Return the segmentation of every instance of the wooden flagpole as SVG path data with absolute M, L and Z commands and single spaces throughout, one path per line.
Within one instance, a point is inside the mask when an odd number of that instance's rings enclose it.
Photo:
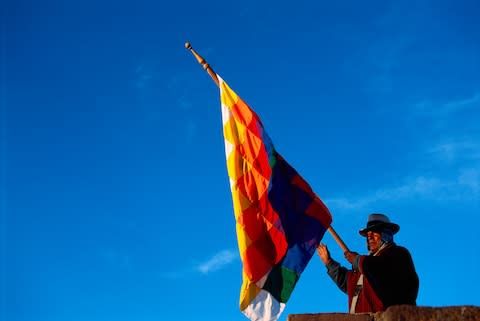
M 217 75 L 203 57 L 198 54 L 193 48 L 189 42 L 185 42 L 185 48 L 189 50 L 194 56 L 198 62 L 205 69 L 217 86 L 219 86 L 219 81 Z M 332 227 L 331 225 L 328 229 L 329 232 L 333 237 L 337 243 L 342 249 L 345 252 L 349 251 L 348 247 L 346 245 L 340 237 Z
M 189 50 L 194 56 L 197 60 L 207 72 L 211 77 L 217 86 L 219 86 L 219 81 L 217 75 L 203 57 L 198 54 L 193 48 L 189 42 L 186 42 L 185 44 L 185 48 Z
M 333 228 L 331 225 L 328 229 L 328 230 L 339 246 L 340 246 L 344 253 L 346 252 L 350 252 L 350 251 L 346 245 L 340 237 Z

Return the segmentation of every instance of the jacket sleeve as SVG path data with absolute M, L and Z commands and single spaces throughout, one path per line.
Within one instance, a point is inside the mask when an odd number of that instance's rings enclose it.
M 339 288 L 339 289 L 345 293 L 347 293 L 347 278 L 348 270 L 337 262 L 332 259 L 328 265 L 327 266 L 327 273 L 336 284 Z

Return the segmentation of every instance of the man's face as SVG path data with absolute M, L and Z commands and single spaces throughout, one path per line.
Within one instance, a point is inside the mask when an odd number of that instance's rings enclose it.
M 381 245 L 381 234 L 378 232 L 372 231 L 368 231 L 367 234 L 367 241 L 368 249 L 373 252 L 376 252 L 379 248 Z

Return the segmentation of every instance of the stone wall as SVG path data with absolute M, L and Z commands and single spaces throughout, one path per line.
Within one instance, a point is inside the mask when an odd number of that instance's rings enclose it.
M 367 314 L 324 313 L 318 314 L 293 314 L 289 315 L 287 321 L 480 321 L 480 307 L 474 306 L 435 307 L 423 307 L 403 305 L 393 306 L 382 312 Z

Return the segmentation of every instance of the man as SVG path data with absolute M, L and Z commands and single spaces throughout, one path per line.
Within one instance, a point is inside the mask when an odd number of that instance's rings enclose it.
M 367 257 L 354 252 L 345 252 L 345 257 L 352 265 L 352 270 L 347 269 L 331 258 L 328 249 L 324 244 L 320 244 L 317 251 L 321 259 L 326 266 L 329 275 L 341 290 L 348 294 L 349 313 L 359 313 L 383 311 L 393 305 L 406 304 L 415 305 L 419 287 L 419 281 L 410 253 L 406 248 L 394 244 L 393 235 L 399 231 L 399 225 L 392 223 L 385 214 L 371 214 L 368 218 L 367 226 L 358 232 L 366 238 L 369 253 Z

